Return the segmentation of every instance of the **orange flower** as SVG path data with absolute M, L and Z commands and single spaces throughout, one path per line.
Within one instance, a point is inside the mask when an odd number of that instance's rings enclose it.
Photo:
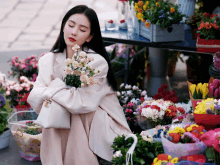
M 141 13 L 142 13 L 143 9 L 142 11 L 142 8 L 138 8 L 138 12 Z
M 220 27 L 215 24 L 213 24 L 213 26 L 216 30 Z
M 174 13 L 175 12 L 175 8 L 171 7 L 170 9 L 170 13 Z
M 204 28 L 205 26 L 203 22 L 201 22 L 200 27 L 200 29 Z
M 143 1 L 139 1 L 138 4 L 138 6 L 142 7 L 143 5 Z
M 146 21 L 146 19 L 145 21 L 143 17 L 141 20 L 143 22 L 145 22 Z
M 173 144 L 174 143 L 178 143 L 180 139 L 180 134 L 178 133 L 170 133 L 169 135 L 172 139 Z
M 145 27 L 149 28 L 150 27 L 150 23 L 149 22 L 145 22 Z
M 208 29 L 212 28 L 211 27 L 209 23 L 207 21 L 205 24 L 205 28 Z

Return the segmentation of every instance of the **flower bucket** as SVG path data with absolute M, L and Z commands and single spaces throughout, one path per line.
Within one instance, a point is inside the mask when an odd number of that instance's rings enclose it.
M 6 130 L 1 136 L 0 134 L 0 149 L 1 149 L 5 148 L 9 146 L 10 134 L 10 129 Z
M 196 48 L 197 46 L 197 52 L 201 52 L 214 53 L 218 52 L 220 49 L 220 40 L 212 39 L 208 39 L 207 41 L 204 39 L 200 39 L 198 36 L 197 41 Z
M 191 83 L 188 81 L 187 80 L 188 86 L 188 90 L 190 98 L 192 105 L 193 110 L 194 112 L 196 105 L 197 107 L 197 103 L 202 101 L 203 100 L 205 99 L 195 99 L 193 98 L 191 93 L 189 89 L 189 87 L 193 84 Z
M 180 143 L 174 143 L 170 141 L 164 137 L 163 133 L 162 131 L 161 136 L 162 144 L 164 149 L 164 153 L 170 155 L 172 156 L 170 157 L 180 157 L 184 156 L 200 154 L 204 154 L 207 147 L 206 146 L 203 142 L 193 143 L 188 143 L 184 144 Z
M 193 113 L 196 124 L 204 126 L 207 131 L 211 129 L 214 129 L 219 127 L 220 125 L 220 115 L 206 114 L 197 114 Z
M 36 120 L 36 116 L 33 111 L 21 111 L 13 114 L 8 120 L 8 122 L 11 126 L 11 131 L 18 145 L 20 154 L 21 154 L 21 157 L 29 161 L 36 161 L 40 160 L 40 148 L 42 131 L 42 127 L 40 126 L 30 126 L 26 123 L 29 122 L 33 122 Z M 26 116 L 25 120 L 16 118 L 17 114 L 19 114 L 26 115 Z

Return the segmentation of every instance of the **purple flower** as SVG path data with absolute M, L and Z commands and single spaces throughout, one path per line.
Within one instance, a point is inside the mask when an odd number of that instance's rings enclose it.
M 5 99 L 1 94 L 0 97 L 0 108 L 4 107 L 5 103 L 6 103 Z

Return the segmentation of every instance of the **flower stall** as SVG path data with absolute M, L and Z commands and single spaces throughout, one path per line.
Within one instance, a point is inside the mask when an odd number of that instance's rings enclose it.
M 214 53 L 220 50 L 220 28 L 219 30 L 220 22 L 220 18 L 216 17 L 218 16 L 214 14 L 205 13 L 201 15 L 201 20 L 197 25 L 198 29 L 197 33 L 199 33 L 199 37 L 197 39 L 197 52 L 205 52 Z
M 148 0 L 146 1 L 138 1 L 138 2 L 137 4 L 136 2 L 134 7 L 136 12 L 135 15 L 136 15 L 135 22 L 136 29 L 138 34 L 148 39 L 152 42 L 163 42 L 176 41 L 180 41 L 184 40 L 184 25 L 185 21 L 184 19 L 184 15 L 179 12 L 178 10 L 178 6 L 171 3 L 164 1 Z

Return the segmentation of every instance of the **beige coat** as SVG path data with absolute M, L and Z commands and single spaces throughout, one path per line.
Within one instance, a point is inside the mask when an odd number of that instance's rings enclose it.
M 43 129 L 41 147 L 41 160 L 44 165 L 99 165 L 96 156 L 97 155 L 105 160 L 112 161 L 113 152 L 110 146 L 113 144 L 114 138 L 119 135 L 131 133 L 122 109 L 117 98 L 116 92 L 113 91 L 107 82 L 108 65 L 105 59 L 99 54 L 92 53 L 87 55 L 95 58 L 89 65 L 101 72 L 94 76 L 98 83 L 99 84 L 91 85 L 87 87 L 64 89 L 55 94 L 52 99 L 65 107 L 71 114 L 71 129 L 56 129 L 52 128 L 48 129 Z M 62 86 L 66 86 L 62 79 L 66 76 L 64 71 L 66 55 L 64 50 L 64 53 L 48 53 L 40 58 L 38 65 L 39 65 L 39 71 L 37 79 L 33 88 L 28 98 L 28 102 L 36 113 L 39 114 L 44 100 L 48 98 L 51 93 L 56 89 Z

